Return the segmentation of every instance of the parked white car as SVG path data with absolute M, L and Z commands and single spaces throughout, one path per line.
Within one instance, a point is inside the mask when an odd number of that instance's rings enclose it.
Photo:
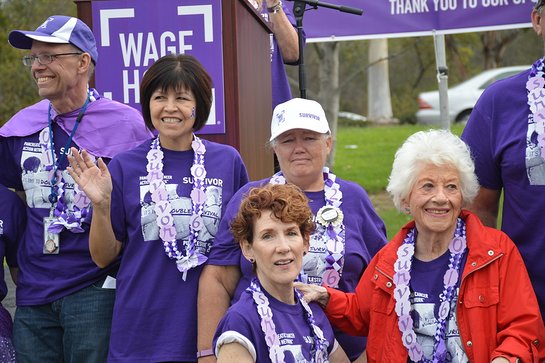
M 354 121 L 358 121 L 363 123 L 367 121 L 367 117 L 354 113 L 345 111 L 341 111 L 337 113 L 339 118 L 345 118 Z
M 475 104 L 485 88 L 495 81 L 511 76 L 531 67 L 530 65 L 527 66 L 517 66 L 505 67 L 487 70 L 453 87 L 448 89 L 448 103 L 450 123 L 461 122 L 467 122 L 470 114 Z M 419 108 L 416 114 L 417 122 L 424 124 L 440 124 L 439 91 L 431 91 L 420 93 L 417 100 Z

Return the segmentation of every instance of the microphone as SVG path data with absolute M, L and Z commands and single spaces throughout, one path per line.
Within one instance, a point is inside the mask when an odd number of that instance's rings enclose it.
M 296 1 L 305 3 L 317 9 L 318 6 L 320 6 L 337 10 L 344 12 L 353 14 L 358 15 L 362 15 L 364 10 L 347 6 L 331 4 L 323 2 L 321 2 L 317 0 L 287 0 L 292 2 Z

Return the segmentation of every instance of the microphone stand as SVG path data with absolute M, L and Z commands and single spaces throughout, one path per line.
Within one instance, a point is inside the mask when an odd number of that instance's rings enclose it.
M 346 6 L 331 4 L 315 0 L 287 0 L 294 2 L 293 8 L 293 12 L 296 22 L 298 36 L 299 54 L 299 85 L 301 98 L 306 98 L 306 79 L 304 63 L 303 27 L 303 17 L 306 9 L 306 4 L 310 5 L 313 9 L 317 9 L 319 6 L 357 15 L 363 15 L 363 10 Z

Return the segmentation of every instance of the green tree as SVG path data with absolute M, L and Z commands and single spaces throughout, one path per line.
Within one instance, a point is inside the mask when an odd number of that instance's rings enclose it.
M 446 36 L 447 63 L 449 71 L 449 87 L 484 71 L 485 67 L 496 67 L 514 65 L 529 65 L 543 55 L 543 42 L 531 28 L 498 31 L 455 34 Z M 388 40 L 388 51 L 390 86 L 392 100 L 393 116 L 404 122 L 414 122 L 417 109 L 416 98 L 421 91 L 437 90 L 437 81 L 433 37 L 429 36 L 405 37 Z M 364 115 L 368 115 L 367 94 L 369 40 L 340 42 L 339 71 L 339 79 L 338 92 L 340 93 L 339 110 L 353 112 Z M 320 56 L 316 50 L 318 45 L 311 43 L 305 48 L 305 57 L 307 80 L 307 95 L 311 99 L 321 91 L 318 73 L 320 68 Z M 298 96 L 297 67 L 288 67 L 293 94 Z M 494 62 L 486 61 L 493 56 Z
M 35 82 L 29 70 L 21 63 L 21 57 L 28 52 L 10 47 L 7 39 L 10 31 L 16 29 L 35 29 L 50 15 L 59 15 L 57 14 L 76 16 L 77 7 L 72 0 L 1 0 L 0 5 L 0 120 L 0 125 L 5 123 L 9 118 L 19 110 L 36 102 L 40 99 L 37 93 Z

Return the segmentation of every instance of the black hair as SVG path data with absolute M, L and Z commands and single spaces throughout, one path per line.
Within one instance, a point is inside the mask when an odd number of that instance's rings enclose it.
M 195 98 L 196 106 L 195 122 L 193 126 L 194 131 L 200 130 L 205 124 L 209 116 L 212 102 L 212 80 L 209 74 L 195 57 L 183 54 L 171 54 L 162 57 L 155 62 L 146 72 L 143 77 L 140 86 L 140 101 L 144 120 L 146 125 L 150 131 L 154 129 L 151 118 L 150 111 L 150 101 L 154 92 L 160 89 L 165 92 L 171 89 L 176 90 L 188 90 L 192 92 Z

